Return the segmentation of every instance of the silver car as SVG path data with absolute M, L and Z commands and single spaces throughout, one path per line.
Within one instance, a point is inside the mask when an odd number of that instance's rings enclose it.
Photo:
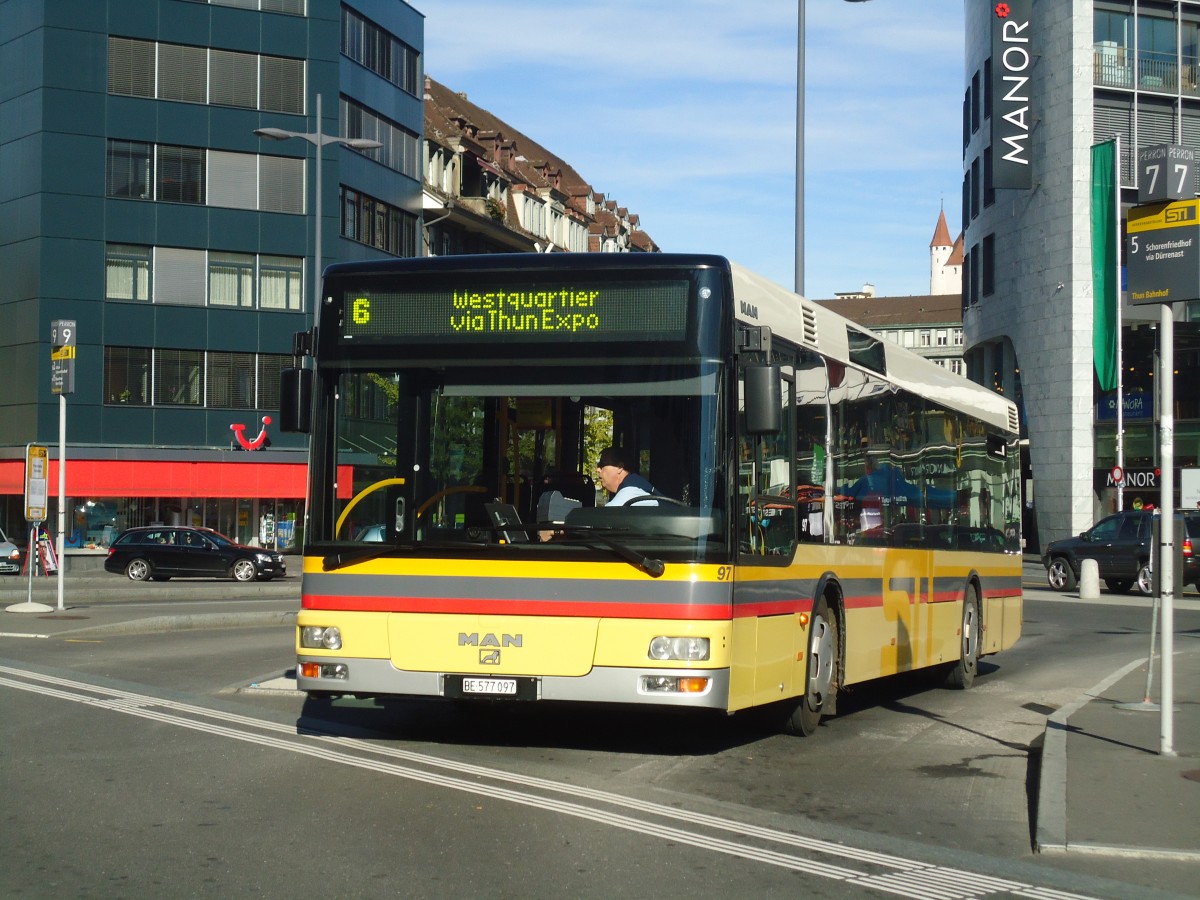
M 20 574 L 21 568 L 21 551 L 7 536 L 0 528 L 0 573 L 9 574 Z

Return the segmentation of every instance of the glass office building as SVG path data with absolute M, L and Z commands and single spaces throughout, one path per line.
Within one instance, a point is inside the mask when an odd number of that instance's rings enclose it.
M 99 548 L 121 528 L 154 522 L 206 525 L 237 539 L 287 547 L 299 542 L 305 492 L 306 438 L 277 430 L 279 370 L 291 364 L 292 334 L 312 326 L 314 303 L 314 244 L 321 233 L 320 262 L 417 254 L 421 204 L 423 16 L 400 0 L 0 0 L 0 454 L 0 521 L 10 535 L 25 530 L 24 471 L 27 444 L 49 447 L 50 530 L 56 530 L 60 404 L 51 380 L 51 324 L 68 319 L 76 328 L 73 389 L 66 397 L 66 532 L 68 548 Z M 366 138 L 381 146 L 359 151 L 324 138 Z M 320 229 L 316 228 L 317 144 L 322 144 Z M 254 132 L 265 127 L 295 133 L 293 140 L 267 141 Z

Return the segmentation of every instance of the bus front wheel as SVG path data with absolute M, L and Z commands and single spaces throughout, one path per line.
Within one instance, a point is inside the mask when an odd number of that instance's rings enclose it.
M 947 680 L 947 686 L 958 689 L 966 689 L 971 687 L 977 673 L 981 647 L 981 612 L 977 588 L 973 584 L 968 586 L 964 597 L 960 635 L 960 659 L 950 670 Z
M 807 645 L 803 696 L 792 707 L 790 713 L 784 722 L 784 731 L 790 734 L 808 736 L 814 733 L 823 715 L 833 710 L 837 687 L 839 635 L 837 619 L 822 596 L 814 605 L 811 617 Z

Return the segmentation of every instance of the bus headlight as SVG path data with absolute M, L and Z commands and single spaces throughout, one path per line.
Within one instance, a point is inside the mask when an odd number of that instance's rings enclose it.
M 342 649 L 342 640 L 340 630 L 337 626 L 303 626 L 300 630 L 300 646 L 303 648 L 333 650 Z
M 710 659 L 710 645 L 709 638 L 688 636 L 677 637 L 665 636 L 657 636 L 651 640 L 648 651 L 648 656 L 652 659 L 663 661 L 703 661 Z

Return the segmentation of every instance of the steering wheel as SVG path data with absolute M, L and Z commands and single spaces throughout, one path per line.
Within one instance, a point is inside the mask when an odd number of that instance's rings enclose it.
M 623 505 L 630 506 L 637 504 L 649 505 L 651 503 L 664 503 L 668 505 L 673 505 L 685 508 L 688 504 L 670 497 L 663 495 L 655 494 L 653 495 L 640 495 L 629 500 Z

